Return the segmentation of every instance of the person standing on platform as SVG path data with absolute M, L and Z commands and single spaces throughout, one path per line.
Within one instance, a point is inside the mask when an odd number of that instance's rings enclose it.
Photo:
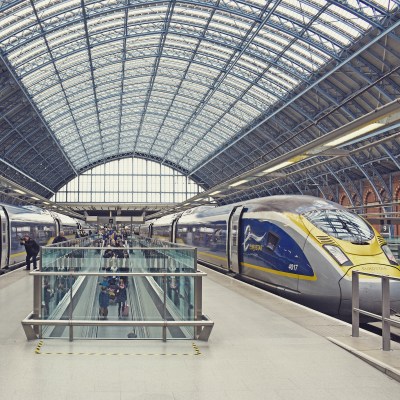
M 54 238 L 52 244 L 60 243 L 68 240 L 65 236 L 64 231 L 60 231 L 59 235 Z
M 49 317 L 50 311 L 50 301 L 54 294 L 48 281 L 46 279 L 44 282 L 43 292 L 44 310 L 44 317 L 47 319 Z
M 125 285 L 123 280 L 121 279 L 120 278 L 119 284 L 116 291 L 116 300 L 118 304 L 118 316 L 120 320 L 122 316 L 123 307 L 124 308 L 125 307 L 127 299 L 127 293 Z
M 101 286 L 101 290 L 99 294 L 99 314 L 100 318 L 102 318 L 107 319 L 108 313 L 109 299 L 109 295 L 107 291 L 107 287 L 105 286 Z
M 38 254 L 40 250 L 40 246 L 38 244 L 34 239 L 30 238 L 29 234 L 25 234 L 23 238 L 20 243 L 21 244 L 25 246 L 26 254 L 26 270 L 30 270 L 30 265 L 31 259 L 32 257 L 33 269 L 37 269 L 36 259 Z

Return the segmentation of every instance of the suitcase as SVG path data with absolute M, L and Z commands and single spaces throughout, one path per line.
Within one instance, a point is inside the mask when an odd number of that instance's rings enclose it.
M 122 310 L 122 316 L 125 317 L 129 316 L 129 305 L 125 304 Z
M 101 307 L 99 309 L 99 315 L 100 317 L 104 317 L 104 318 L 108 316 L 108 309 L 106 306 L 105 308 Z

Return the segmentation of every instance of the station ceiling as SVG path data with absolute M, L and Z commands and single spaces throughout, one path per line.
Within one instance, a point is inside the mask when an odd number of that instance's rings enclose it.
M 273 161 L 398 99 L 400 92 L 400 73 L 399 0 L 200 0 L 196 1 L 116 0 L 101 1 L 75 0 L 0 1 L 0 171 L 3 176 L 47 198 L 73 178 L 92 167 L 110 160 L 133 156 L 159 161 L 189 176 L 207 190 Z M 229 193 L 220 201 L 228 202 L 250 197 L 280 193 L 306 193 L 312 186 L 328 197 L 332 185 L 342 185 L 347 193 L 359 191 L 353 181 L 367 178 L 375 188 L 384 187 L 391 193 L 384 176 L 399 169 L 400 142 L 398 125 L 393 124 L 355 142 L 340 146 L 346 152 L 314 157 L 288 167 L 285 174 L 271 179 L 260 176 L 252 187 Z

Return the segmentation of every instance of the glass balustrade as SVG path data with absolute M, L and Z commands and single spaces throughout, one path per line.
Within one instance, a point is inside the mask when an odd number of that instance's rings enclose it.
M 197 271 L 197 257 L 195 248 L 137 237 L 126 242 L 127 247 L 98 247 L 101 242 L 97 237 L 84 241 L 72 241 L 43 247 L 41 253 L 41 264 L 40 271 L 34 272 L 36 283 L 35 305 L 36 317 L 48 323 L 41 325 L 40 337 L 45 338 L 69 338 L 73 329 L 73 338 L 98 339 L 140 338 L 147 339 L 194 339 L 197 327 L 186 323 L 201 320 L 201 279 L 204 274 Z M 59 321 L 72 321 L 72 326 L 58 324 Z M 95 324 L 90 324 L 94 321 L 100 322 Z

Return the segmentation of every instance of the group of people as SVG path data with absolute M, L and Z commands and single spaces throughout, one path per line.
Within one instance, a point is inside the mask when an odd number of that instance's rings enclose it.
M 113 282 L 112 278 L 105 277 L 100 284 L 101 288 L 99 295 L 99 312 L 100 318 L 107 319 L 108 313 L 108 307 L 111 300 L 118 304 L 118 317 L 120 320 L 125 313 L 128 308 L 127 301 L 127 291 L 125 283 L 123 279 L 119 279 L 118 283 L 119 284 L 115 285 L 115 279 Z
M 127 260 L 129 257 L 129 253 L 124 247 L 122 240 L 112 240 L 110 244 L 109 244 L 104 252 L 103 257 L 105 260 L 104 269 L 108 272 L 114 273 L 119 270 L 124 272 L 127 268 Z
M 111 301 L 118 304 L 118 318 L 121 319 L 126 314 L 128 309 L 127 300 L 127 292 L 126 283 L 123 278 L 119 278 L 115 274 L 119 271 L 124 271 L 127 267 L 126 263 L 129 256 L 128 252 L 124 248 L 124 242 L 127 238 L 127 232 L 124 230 L 114 230 L 110 228 L 104 228 L 99 231 L 99 233 L 102 237 L 104 242 L 104 246 L 108 246 L 104 252 L 103 257 L 105 260 L 105 270 L 114 274 L 113 276 L 104 277 L 103 281 L 100 283 L 101 289 L 99 296 L 99 312 L 100 318 L 107 319 L 108 311 L 108 307 Z
M 111 301 L 115 302 L 118 306 L 118 316 L 120 319 L 127 314 L 128 307 L 127 302 L 127 291 L 126 284 L 123 278 L 119 278 L 116 276 L 105 277 L 101 283 L 101 289 L 99 295 L 99 311 L 100 317 L 106 319 L 108 315 L 108 307 Z M 102 234 L 104 240 L 108 243 L 108 247 L 104 253 L 103 257 L 107 259 L 106 270 L 114 273 L 124 268 L 126 259 L 129 257 L 128 253 L 123 247 L 123 242 L 126 238 L 125 234 L 119 231 L 103 230 Z M 52 298 L 56 295 L 56 305 L 62 299 L 68 290 L 65 282 L 56 282 L 56 292 L 52 288 L 49 281 L 46 278 L 43 288 L 43 298 L 45 319 L 49 314 L 49 306 Z M 26 269 L 30 271 L 31 261 L 33 265 L 33 269 L 37 269 L 37 257 L 40 251 L 40 246 L 27 232 L 21 239 L 20 243 L 25 246 L 26 254 Z M 60 243 L 68 240 L 65 236 L 64 230 L 59 233 L 53 240 L 52 244 Z
M 103 239 L 104 243 L 105 246 L 109 245 L 113 246 L 113 243 L 119 242 L 121 243 L 127 240 L 128 234 L 128 232 L 124 229 L 119 230 L 115 230 L 111 228 L 103 228 L 99 230 L 99 235 L 101 235 Z

